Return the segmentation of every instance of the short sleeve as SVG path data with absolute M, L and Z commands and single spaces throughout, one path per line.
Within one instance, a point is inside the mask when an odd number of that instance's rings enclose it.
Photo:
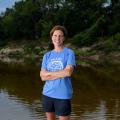
M 68 53 L 67 65 L 73 65 L 75 67 L 76 66 L 75 59 L 75 55 L 73 51 L 71 49 Z
M 41 68 L 41 69 L 45 69 L 46 71 L 47 67 L 47 63 L 46 65 L 47 59 L 46 53 L 43 57 Z

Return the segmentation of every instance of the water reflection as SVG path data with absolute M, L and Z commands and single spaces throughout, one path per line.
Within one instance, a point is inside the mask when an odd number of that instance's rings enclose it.
M 111 64 L 105 63 L 107 64 L 100 64 L 94 65 L 94 64 L 86 67 L 80 66 L 77 67 L 74 75 L 73 76 L 73 85 L 74 93 L 72 101 L 72 108 L 73 108 L 71 116 L 72 120 L 119 120 L 120 118 L 120 93 L 119 95 L 120 87 L 120 79 L 119 81 L 120 76 L 119 71 L 120 73 L 120 68 L 118 64 Z M 41 100 L 41 92 L 43 84 L 44 83 L 40 81 L 39 74 L 39 66 L 35 64 L 14 64 L 0 63 L 0 119 L 3 120 L 43 120 L 44 118 L 44 114 L 42 109 Z
M 103 65 L 96 65 L 88 67 L 85 67 L 79 66 L 76 71 L 78 72 L 74 76 L 73 84 L 74 88 L 73 105 L 73 110 L 77 119 L 84 120 L 116 120 L 120 119 L 120 93 L 119 95 L 120 87 L 120 79 L 119 81 L 120 76 L 119 73 L 120 69 L 119 65 L 114 65 L 107 64 Z

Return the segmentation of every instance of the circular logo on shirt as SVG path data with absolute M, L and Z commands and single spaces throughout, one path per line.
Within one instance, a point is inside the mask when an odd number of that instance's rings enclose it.
M 63 68 L 63 62 L 62 64 L 61 60 L 54 60 L 54 59 L 48 64 L 48 68 L 51 72 L 52 71 L 62 70 Z

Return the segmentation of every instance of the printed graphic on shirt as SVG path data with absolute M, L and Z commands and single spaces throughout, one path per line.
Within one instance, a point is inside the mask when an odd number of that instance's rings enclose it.
M 51 59 L 50 63 L 48 65 L 48 70 L 53 71 L 62 70 L 63 68 L 63 64 L 61 58 L 54 58 L 56 59 Z

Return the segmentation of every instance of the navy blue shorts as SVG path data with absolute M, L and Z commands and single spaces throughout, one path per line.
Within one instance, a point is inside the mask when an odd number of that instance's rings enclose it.
M 43 107 L 45 112 L 55 112 L 56 115 L 61 116 L 67 116 L 71 114 L 71 100 L 69 99 L 59 99 L 53 98 L 43 95 L 42 97 L 42 101 Z

